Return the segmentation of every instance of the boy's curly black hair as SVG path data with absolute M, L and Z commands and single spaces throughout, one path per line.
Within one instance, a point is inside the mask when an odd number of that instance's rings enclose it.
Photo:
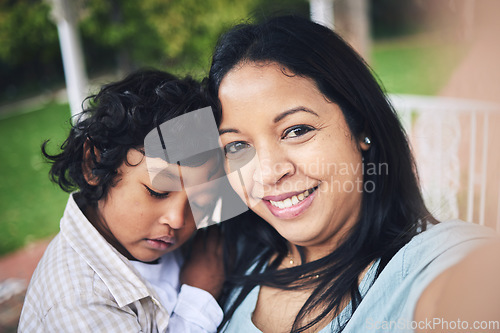
M 121 81 L 108 84 L 102 87 L 97 95 L 90 96 L 86 99 L 90 104 L 78 116 L 78 121 L 71 129 L 67 139 L 60 147 L 62 152 L 52 155 L 47 152 L 48 139 L 41 145 L 42 153 L 52 164 L 50 176 L 66 193 L 79 189 L 83 197 L 89 205 L 96 205 L 98 200 L 105 198 L 117 175 L 117 170 L 126 160 L 129 149 L 143 150 L 145 136 L 157 126 L 184 113 L 202 108 L 209 105 L 200 84 L 190 77 L 180 79 L 170 73 L 149 69 L 134 72 Z M 90 171 L 93 178 L 91 185 L 84 176 L 85 165 L 90 166 Z M 85 154 L 92 156 L 90 161 L 83 160 Z

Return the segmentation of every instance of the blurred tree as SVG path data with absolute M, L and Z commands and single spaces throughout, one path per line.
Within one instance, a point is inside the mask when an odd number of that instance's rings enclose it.
M 488 1 L 462 0 L 449 0 L 445 1 L 425 0 L 371 0 L 371 15 L 373 38 L 387 38 L 396 37 L 418 33 L 439 33 L 452 35 L 456 38 L 471 38 L 473 33 L 471 25 L 473 21 L 475 13 L 480 4 L 486 4 Z M 494 11 L 492 15 L 497 15 Z
M 254 7 L 249 16 L 254 18 L 258 21 L 266 18 L 272 15 L 281 15 L 292 14 L 302 16 L 308 18 L 310 17 L 310 0 L 276 0 L 272 1 L 264 0 L 256 0 Z
M 206 66 L 216 38 L 225 25 L 231 25 L 239 19 L 246 17 L 256 2 L 255 0 L 243 0 L 236 2 L 228 0 L 199 1 L 193 0 L 144 0 L 140 1 L 130 0 L 87 0 L 81 26 L 85 45 L 95 44 L 100 51 L 115 50 L 116 54 L 116 64 L 121 72 L 126 72 L 137 67 L 148 65 L 162 67 L 169 65 L 192 67 Z
M 277 0 L 272 2 L 264 0 L 212 0 L 208 1 L 186 0 L 80 0 L 80 26 L 87 71 L 90 77 L 116 70 L 121 74 L 141 66 L 152 66 L 200 76 L 208 70 L 212 50 L 220 33 L 233 25 L 252 18 L 259 20 L 273 13 L 298 13 L 308 17 L 309 0 Z M 4 93 L 7 85 L 12 85 L 15 80 L 9 79 L 18 76 L 18 81 L 27 84 L 33 81 L 45 89 L 51 85 L 46 82 L 51 78 L 57 78 L 62 84 L 64 79 L 56 28 L 49 18 L 50 10 L 44 0 L 0 0 L 0 75 L 2 79 L 1 87 Z M 4 96 L 0 95 L 0 100 L 4 100 Z
M 52 59 L 59 52 L 57 30 L 55 26 L 48 17 L 50 10 L 47 4 L 39 0 L 22 0 L 14 1 L 0 0 L 0 46 L 0 59 L 9 64 L 20 64 L 30 62 L 35 58 L 34 56 L 42 62 L 46 62 Z
M 376 38 L 387 37 L 395 37 L 421 30 L 424 26 L 423 21 L 429 9 L 432 9 L 429 5 L 433 0 L 429 1 L 423 0 L 371 0 L 371 15 L 373 36 Z
M 256 0 L 242 0 L 238 1 L 224 0 L 200 1 L 195 0 L 173 1 L 151 0 L 142 0 L 143 10 L 148 13 L 149 22 L 154 26 L 160 37 L 159 41 L 162 46 L 165 57 L 175 62 L 186 62 L 198 66 L 207 67 L 213 47 L 218 36 L 222 30 L 246 18 L 255 4 Z
M 51 83 L 57 81 L 61 82 L 63 75 L 57 31 L 56 27 L 49 18 L 50 7 L 41 0 L 0 0 L 0 99 L 9 99 L 9 95 L 18 94 L 23 88 L 29 90 L 42 89 Z
M 160 67 L 171 66 L 187 69 L 207 70 L 212 50 L 219 34 L 230 26 L 252 17 L 259 19 L 273 12 L 299 12 L 307 15 L 308 0 L 280 0 L 273 2 L 262 0 L 241 0 L 237 2 L 226 0 L 197 1 L 193 0 L 144 0 L 140 1 L 130 0 L 112 0 L 104 2 L 99 0 L 88 0 L 82 22 L 82 33 L 86 45 L 93 43 L 102 50 L 111 49 L 118 51 L 116 65 L 123 72 L 141 66 L 148 65 Z
M 95 0 L 87 0 L 82 16 L 81 26 L 85 52 L 90 49 L 92 50 L 89 67 L 89 72 L 95 72 L 95 69 L 102 70 L 100 62 L 94 61 L 98 58 L 103 61 L 106 68 L 110 65 L 117 68 L 122 72 L 128 72 L 136 67 L 154 63 L 162 57 L 162 48 L 159 35 L 154 26 L 149 23 L 146 12 L 142 9 L 142 1 L 128 0 L 111 0 L 107 1 Z

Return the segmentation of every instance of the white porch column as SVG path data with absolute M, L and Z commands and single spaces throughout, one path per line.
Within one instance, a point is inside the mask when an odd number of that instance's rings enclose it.
M 334 28 L 334 11 L 333 4 L 334 0 L 310 0 L 310 17 L 312 21 L 316 22 L 325 26 L 333 30 Z
M 68 96 L 72 116 L 81 112 L 81 105 L 88 92 L 88 80 L 86 74 L 85 67 L 80 38 L 77 28 L 77 15 L 73 0 L 48 0 L 52 7 L 52 17 L 57 25 L 61 50 Z
M 311 20 L 334 30 L 339 34 L 359 53 L 368 61 L 370 57 L 370 48 L 371 41 L 370 32 L 369 9 L 369 0 L 309 0 L 310 6 L 310 16 Z M 337 19 L 334 18 L 335 14 Z

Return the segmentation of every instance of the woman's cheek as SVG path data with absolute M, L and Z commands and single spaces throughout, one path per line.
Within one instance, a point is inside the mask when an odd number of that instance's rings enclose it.
M 262 186 L 258 183 L 255 182 L 255 177 L 259 176 L 256 172 L 256 161 L 253 160 L 251 161 L 235 170 L 230 167 L 227 168 L 229 174 L 227 175 L 229 182 L 233 189 L 246 205 L 251 208 L 258 204 L 259 200 L 263 195 Z
M 237 171 L 233 172 L 229 172 L 227 175 L 227 177 L 231 186 L 241 199 L 244 200 L 244 196 L 243 193 L 244 193 L 242 185 L 241 187 L 241 182 Z

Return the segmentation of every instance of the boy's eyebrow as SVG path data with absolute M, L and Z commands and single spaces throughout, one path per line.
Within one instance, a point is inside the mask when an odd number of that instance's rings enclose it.
M 181 181 L 181 179 L 179 175 L 175 173 L 173 173 L 171 169 L 173 169 L 173 168 L 157 167 L 151 166 L 153 167 L 148 167 L 148 170 L 158 176 L 159 175 L 164 176 L 175 181 Z M 174 166 L 176 164 L 169 164 L 170 166 Z

